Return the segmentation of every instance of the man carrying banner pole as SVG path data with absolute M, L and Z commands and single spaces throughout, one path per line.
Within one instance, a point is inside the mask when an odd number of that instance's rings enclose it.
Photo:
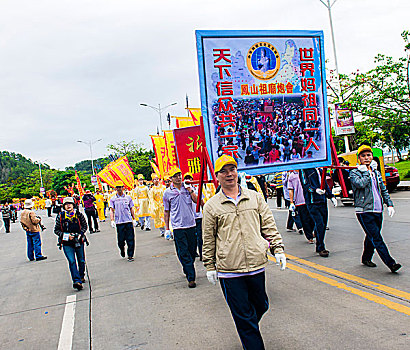
M 172 168 L 169 173 L 172 184 L 165 190 L 163 198 L 165 218 L 166 236 L 170 236 L 170 220 L 172 224 L 174 239 L 177 255 L 182 265 L 184 273 L 188 281 L 188 288 L 196 288 L 195 276 L 196 277 L 194 264 L 197 246 L 197 240 L 195 232 L 196 225 L 192 203 L 197 201 L 197 196 L 191 186 L 182 182 L 182 174 L 180 168 Z

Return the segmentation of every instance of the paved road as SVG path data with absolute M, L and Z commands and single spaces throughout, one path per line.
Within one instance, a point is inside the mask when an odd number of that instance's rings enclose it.
M 330 208 L 330 229 L 327 233 L 326 242 L 331 253 L 328 259 L 317 256 L 302 236 L 285 230 L 286 210 L 276 210 L 273 200 L 270 204 L 285 242 L 289 268 L 282 273 L 273 262 L 267 268 L 267 288 L 271 307 L 260 324 L 267 349 L 410 349 L 410 260 L 409 255 L 410 247 L 409 226 L 410 192 L 397 192 L 392 195 L 398 213 L 393 219 L 385 218 L 383 234 L 393 256 L 404 266 L 399 274 L 391 274 L 376 255 L 374 260 L 379 266 L 373 269 L 362 266 L 360 262 L 363 234 L 355 218 L 353 209 L 345 207 Z M 207 282 L 201 261 L 196 263 L 198 288 L 188 289 L 172 243 L 161 239 L 157 230 L 147 232 L 136 229 L 136 260 L 130 263 L 119 256 L 114 232 L 106 221 L 100 233 L 89 235 L 90 245 L 87 249 L 87 259 L 92 289 L 92 349 L 127 350 L 144 349 L 242 349 L 231 317 L 219 286 L 212 286 Z M 62 252 L 56 248 L 56 238 L 52 231 L 52 220 L 44 218 L 47 229 L 42 235 L 44 252 L 49 260 L 38 262 L 28 262 L 25 256 L 26 243 L 24 234 L 17 224 L 12 224 L 12 234 L 0 234 L 0 349 L 57 349 L 64 317 L 75 304 L 74 319 L 73 349 L 89 349 L 90 282 L 81 293 L 72 289 L 67 264 Z M 66 305 L 66 297 L 74 294 L 77 302 Z

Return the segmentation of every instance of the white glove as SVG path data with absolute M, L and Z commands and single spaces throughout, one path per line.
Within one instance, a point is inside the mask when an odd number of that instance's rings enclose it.
M 356 168 L 360 171 L 363 172 L 369 171 L 368 170 L 367 166 L 363 164 L 364 165 L 360 165 Z
M 389 217 L 393 217 L 395 213 L 395 209 L 392 207 L 387 207 Z
M 136 227 L 137 227 L 137 221 L 135 220 L 133 220 L 133 226 Z
M 372 160 L 370 164 L 370 166 L 373 171 L 376 170 L 377 170 L 378 165 L 376 161 L 374 160 Z
M 216 283 L 218 279 L 216 270 L 212 270 L 214 271 L 207 271 L 206 274 L 208 281 L 214 285 L 216 285 Z
M 324 195 L 326 191 L 319 188 L 317 188 L 316 191 L 316 193 L 320 195 Z
M 334 197 L 332 197 L 331 200 L 335 208 L 336 206 L 337 208 L 338 204 L 337 199 Z
M 115 221 L 111 221 L 111 226 L 112 228 L 116 228 L 116 226 Z
M 188 184 L 187 181 L 184 181 L 184 187 L 188 190 L 192 190 L 192 188 L 191 184 Z
M 172 234 L 171 231 L 172 230 L 165 230 L 165 234 L 164 235 L 165 239 L 169 240 L 170 239 Z
M 294 203 L 291 203 L 289 207 L 289 211 L 290 211 L 294 212 L 296 209 L 296 207 Z
M 285 270 L 286 266 L 286 257 L 284 253 L 276 253 L 275 256 L 276 261 L 276 265 L 280 265 L 280 270 Z

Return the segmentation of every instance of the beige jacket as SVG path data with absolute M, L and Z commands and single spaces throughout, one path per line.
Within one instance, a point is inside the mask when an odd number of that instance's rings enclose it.
M 211 271 L 216 269 L 220 272 L 228 272 L 241 273 L 254 271 L 264 267 L 268 264 L 267 252 L 270 248 L 271 254 L 282 253 L 284 248 L 282 238 L 277 229 L 275 221 L 270 208 L 261 195 L 254 191 L 241 187 L 241 196 L 236 206 L 232 201 L 226 197 L 222 190 L 208 201 L 204 206 L 202 227 L 203 233 L 203 261 L 207 270 Z
M 41 220 L 35 215 L 34 211 L 27 209 L 25 209 L 21 212 L 20 217 L 20 222 L 22 226 L 25 231 L 34 232 L 40 232 L 40 228 L 39 223 Z

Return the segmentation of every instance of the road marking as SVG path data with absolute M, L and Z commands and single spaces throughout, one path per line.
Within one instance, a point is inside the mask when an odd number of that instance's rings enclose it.
M 385 298 L 351 287 L 350 287 L 343 283 L 334 280 L 328 277 L 310 271 L 306 269 L 300 267 L 291 263 L 287 263 L 286 267 L 292 270 L 306 275 L 312 278 L 322 282 L 338 288 L 344 290 L 373 302 L 383 305 L 389 308 L 404 314 L 410 316 L 410 307 L 405 306 L 398 303 L 393 302 Z M 269 260 L 274 261 L 276 260 L 269 256 Z
M 287 257 L 292 260 L 296 260 L 298 262 L 303 264 L 314 268 L 318 270 L 330 273 L 336 276 L 362 284 L 362 285 L 371 287 L 392 295 L 409 300 L 410 302 L 410 293 L 386 286 L 379 283 L 370 281 L 360 277 L 343 272 L 315 263 L 287 254 Z
M 58 350 L 72 350 L 72 342 L 74 330 L 75 311 L 76 303 L 76 295 L 69 295 L 66 299 L 66 304 L 63 319 L 59 342 L 58 346 Z

